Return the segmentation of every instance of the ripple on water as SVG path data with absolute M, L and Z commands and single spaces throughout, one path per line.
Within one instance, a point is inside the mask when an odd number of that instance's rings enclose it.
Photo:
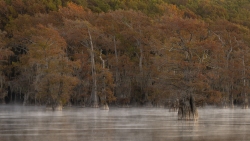
M 156 140 L 193 141 L 225 141 L 250 140 L 250 111 L 239 109 L 208 109 L 210 108 L 199 109 L 199 113 L 200 119 L 197 121 L 177 121 L 177 113 L 168 111 L 167 109 L 145 108 L 112 108 L 108 111 L 90 108 L 68 108 L 58 112 L 47 111 L 42 107 L 29 107 L 7 106 L 0 106 L 0 141 L 11 141 L 15 140 L 22 141 L 42 141 L 46 140 L 61 141 L 68 140 L 66 141 L 85 140 L 92 141 L 96 140 L 113 141 L 121 140 L 122 141 L 152 141 Z

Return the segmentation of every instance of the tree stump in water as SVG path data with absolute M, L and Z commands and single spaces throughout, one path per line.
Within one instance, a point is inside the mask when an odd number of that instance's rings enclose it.
M 99 108 L 99 105 L 97 104 L 92 104 L 91 107 L 94 108 Z
M 175 102 L 171 102 L 169 108 L 169 112 L 177 112 L 178 110 L 179 104 L 179 100 L 177 99 L 175 100 L 173 101 Z
M 5 91 L 0 89 L 0 104 L 7 104 L 5 102 L 5 98 L 8 94 L 8 91 Z
M 194 98 L 193 99 L 192 95 L 189 96 L 185 98 L 181 101 L 180 102 L 179 108 L 178 111 L 178 120 L 198 120 L 198 111 L 195 105 Z
M 109 110 L 109 107 L 107 103 L 106 103 L 101 106 L 101 110 Z
M 62 105 L 46 105 L 46 110 L 58 111 L 62 111 L 63 107 Z
M 46 105 L 46 110 L 60 111 L 62 111 L 63 107 L 62 102 L 60 101 L 55 101 L 57 102 L 49 103 Z
M 53 106 L 52 109 L 54 111 L 62 111 L 63 107 L 62 105 L 55 105 L 57 106 Z
M 243 103 L 243 109 L 248 109 L 248 99 L 245 99 Z

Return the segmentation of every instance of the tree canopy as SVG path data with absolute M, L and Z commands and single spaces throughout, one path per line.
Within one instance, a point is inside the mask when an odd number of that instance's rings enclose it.
M 250 19 L 250 0 L 209 0 L 203 1 L 195 0 L 191 1 L 185 0 L 55 0 L 0 0 L 0 9 L 0 102 L 21 102 L 25 104 L 44 104 L 53 106 L 70 104 L 81 105 L 112 104 L 120 106 L 135 105 L 159 106 L 170 103 L 183 96 L 192 94 L 200 105 L 206 104 L 216 104 L 226 106 L 237 104 L 248 105 L 250 65 L 249 54 L 250 41 L 249 37 Z

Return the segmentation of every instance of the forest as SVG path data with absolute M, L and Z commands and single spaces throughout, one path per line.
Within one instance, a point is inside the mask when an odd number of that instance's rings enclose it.
M 173 103 L 185 95 L 193 94 L 197 106 L 212 105 L 227 107 L 241 106 L 247 109 L 250 89 L 250 0 L 0 0 L 0 100 L 2 104 L 9 103 L 20 103 L 24 105 L 76 105 L 96 107 L 107 104 L 121 107 L 134 106 L 152 106 L 159 107 Z

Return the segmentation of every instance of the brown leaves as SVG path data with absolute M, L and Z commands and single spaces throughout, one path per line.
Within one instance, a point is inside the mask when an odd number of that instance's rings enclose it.
M 74 92 L 76 98 L 89 98 L 92 85 L 91 54 L 94 56 L 97 81 L 97 90 L 100 97 L 106 97 L 105 102 L 111 102 L 116 99 L 114 95 L 119 99 L 125 99 L 127 104 L 131 99 L 135 99 L 141 102 L 153 101 L 156 103 L 170 96 L 186 93 L 195 93 L 198 95 L 206 95 L 210 101 L 219 102 L 215 99 L 217 94 L 220 99 L 227 94 L 223 89 L 235 88 L 230 92 L 236 92 L 240 91 L 238 87 L 242 87 L 242 71 L 244 67 L 243 60 L 243 55 L 245 65 L 249 67 L 249 30 L 245 27 L 230 22 L 226 20 L 221 20 L 206 22 L 192 11 L 187 9 L 178 9 L 178 7 L 173 5 L 161 5 L 161 10 L 165 12 L 163 16 L 152 18 L 141 12 L 132 10 L 119 10 L 96 14 L 82 7 L 70 2 L 67 7 L 62 7 L 57 11 L 51 12 L 47 14 L 19 15 L 18 18 L 12 20 L 5 28 L 8 34 L 4 33 L 2 39 L 0 39 L 0 60 L 6 61 L 11 53 L 6 47 L 9 46 L 15 51 L 16 59 L 11 66 L 20 69 L 16 72 L 20 73 L 20 81 L 30 82 L 31 85 L 19 85 L 30 89 L 34 94 L 37 90 L 40 95 L 54 100 L 67 101 Z M 29 1 L 13 0 L 13 5 L 19 13 L 23 11 L 30 13 L 44 10 L 44 8 Z M 5 3 L 1 0 L 0 5 L 0 15 L 6 15 L 10 12 Z M 205 4 L 206 11 L 199 9 L 203 12 L 208 12 L 213 16 L 214 12 L 207 2 L 199 2 Z M 244 69 L 246 72 L 244 78 L 249 75 L 248 69 Z M 25 4 L 30 4 L 27 9 Z M 93 42 L 93 50 L 90 49 Z M 71 92 L 76 85 L 78 87 Z M 7 40 L 4 36 L 11 38 Z
M 73 20 L 83 20 L 87 19 L 87 16 L 89 12 L 86 8 L 85 10 L 84 8 L 73 3 L 68 3 L 67 7 L 60 8 L 59 11 L 62 15 L 65 18 Z
M 6 47 L 6 43 L 5 39 L 6 40 L 5 36 L 7 33 L 0 30 L 0 64 L 4 62 L 6 63 L 9 58 L 9 56 L 13 55 L 13 53 L 10 49 Z

